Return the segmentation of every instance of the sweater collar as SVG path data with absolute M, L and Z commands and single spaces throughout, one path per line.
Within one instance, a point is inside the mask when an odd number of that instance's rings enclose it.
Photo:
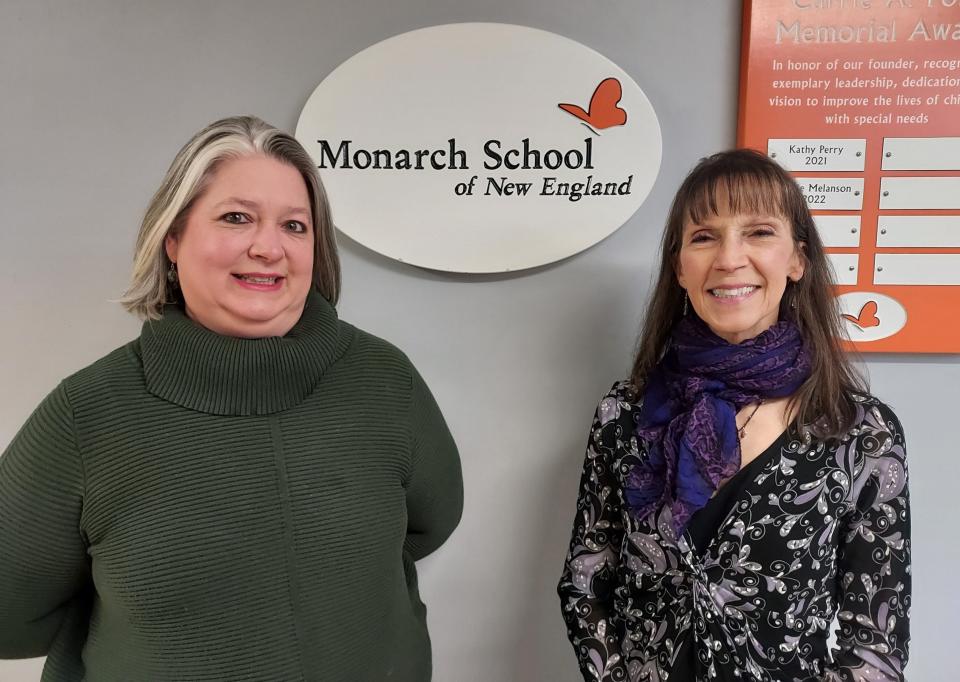
M 220 415 L 263 415 L 285 410 L 298 404 L 310 394 L 324 372 L 343 352 L 346 341 L 340 333 L 336 310 L 317 292 L 311 289 L 301 319 L 285 336 L 254 339 L 236 338 L 215 333 L 189 319 L 180 307 L 172 305 L 165 306 L 162 319 L 144 322 L 139 340 L 147 390 L 160 398 L 193 410 Z

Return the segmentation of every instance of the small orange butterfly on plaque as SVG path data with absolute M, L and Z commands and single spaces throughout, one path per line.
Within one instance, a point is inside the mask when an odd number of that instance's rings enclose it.
M 878 305 L 875 301 L 870 300 L 865 303 L 857 316 L 842 313 L 842 317 L 847 320 L 860 329 L 875 327 L 880 325 L 880 319 L 877 317 Z
M 599 83 L 591 97 L 588 110 L 574 104 L 562 103 L 558 104 L 559 108 L 578 118 L 595 134 L 600 135 L 596 130 L 624 125 L 627 120 L 627 112 L 617 105 L 622 97 L 622 87 L 618 79 L 610 77 L 605 79 Z

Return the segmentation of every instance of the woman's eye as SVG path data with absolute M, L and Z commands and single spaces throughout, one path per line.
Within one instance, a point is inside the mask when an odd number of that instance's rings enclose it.
M 762 228 L 758 228 L 752 231 L 752 235 L 756 236 L 760 236 L 762 237 L 775 235 L 775 231 L 773 229 L 766 227 Z
M 711 236 L 705 233 L 698 233 L 693 235 L 690 239 L 691 243 L 700 243 L 708 241 L 711 239 Z
M 222 221 L 232 224 L 243 224 L 251 221 L 246 214 L 239 212 L 229 212 L 220 217 Z
M 285 225 L 286 229 L 290 231 L 295 233 L 302 234 L 307 232 L 307 226 L 303 223 L 299 221 L 288 221 Z

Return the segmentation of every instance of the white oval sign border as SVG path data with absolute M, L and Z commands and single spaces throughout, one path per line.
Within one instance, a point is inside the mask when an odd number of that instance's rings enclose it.
M 893 297 L 875 292 L 855 291 L 838 295 L 838 303 L 845 328 L 851 341 L 858 343 L 868 343 L 893 336 L 906 326 L 907 314 L 905 307 Z M 873 327 L 862 327 L 851 320 L 868 314 L 873 315 L 880 323 Z M 871 301 L 876 305 L 876 312 L 864 309 Z
M 620 169 L 634 170 L 630 201 L 609 202 L 585 211 L 576 204 L 590 206 L 590 199 L 614 199 L 610 197 L 585 197 L 576 203 L 552 196 L 558 216 L 552 216 L 541 207 L 538 211 L 511 209 L 515 222 L 528 225 L 540 219 L 543 225 L 555 228 L 556 233 L 527 234 L 527 244 L 509 244 L 509 248 L 490 248 L 485 253 L 480 242 L 469 243 L 470 230 L 491 230 L 489 224 L 464 217 L 472 209 L 464 202 L 456 217 L 448 207 L 446 218 L 440 217 L 441 228 L 458 223 L 467 240 L 459 254 L 443 253 L 417 252 L 417 235 L 409 235 L 400 244 L 398 236 L 383 241 L 353 223 L 358 204 L 367 210 L 380 204 L 385 195 L 383 191 L 372 193 L 349 188 L 339 176 L 348 171 L 325 169 L 320 171 L 329 192 L 335 221 L 342 232 L 367 248 L 399 261 L 434 270 L 477 274 L 524 270 L 564 260 L 594 246 L 624 225 L 642 205 L 652 189 L 662 162 L 662 134 L 653 107 L 641 88 L 623 69 L 596 51 L 568 38 L 539 29 L 509 24 L 467 23 L 426 27 L 385 39 L 355 54 L 324 78 L 307 100 L 297 125 L 297 136 L 316 160 L 317 146 L 310 121 L 314 104 L 328 99 L 324 91 L 329 84 L 350 75 L 352 65 L 362 62 L 377 62 L 380 51 L 428 44 L 439 33 L 456 33 L 452 40 L 461 42 L 465 32 L 478 40 L 482 32 L 512 33 L 514 37 L 524 34 L 558 45 L 580 58 L 579 69 L 600 74 L 617 78 L 623 87 L 620 102 L 627 112 L 629 127 L 614 128 L 610 139 L 630 139 L 634 146 L 626 147 L 625 158 L 630 150 L 640 149 L 627 161 L 620 160 Z M 576 140 L 594 139 L 586 124 L 556 107 L 561 102 L 570 101 L 588 107 L 592 87 L 604 79 L 595 75 L 574 87 L 556 88 L 553 99 L 539 102 L 544 114 L 555 116 L 553 139 L 560 135 Z M 526 135 L 544 137 L 544 126 L 527 126 Z M 479 157 L 465 176 L 484 175 Z M 396 231 L 396 225 L 383 216 L 376 224 L 388 224 L 381 232 Z M 337 104 L 347 111 L 351 107 L 337 97 Z M 478 78 L 475 73 L 469 86 L 474 87 Z M 353 92 L 340 85 L 341 94 Z M 576 212 L 576 222 L 565 215 Z M 623 130 L 638 131 L 628 137 Z M 570 228 L 568 234 L 561 231 L 565 225 Z M 533 54 L 542 54 L 544 50 L 533 50 Z M 363 98 L 364 88 L 356 88 Z M 481 257 L 487 260 L 479 265 Z

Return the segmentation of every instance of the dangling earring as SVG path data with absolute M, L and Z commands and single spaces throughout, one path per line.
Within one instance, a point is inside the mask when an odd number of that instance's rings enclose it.
M 683 311 L 682 313 L 684 317 L 688 314 L 689 302 L 688 296 L 686 292 L 686 290 L 684 294 Z
M 795 280 L 789 280 L 790 286 L 790 308 L 795 311 L 796 311 L 798 307 L 799 291 L 799 282 Z
M 166 275 L 169 283 L 175 288 L 177 288 L 179 284 L 179 279 L 177 267 L 176 263 L 171 261 L 169 268 Z

